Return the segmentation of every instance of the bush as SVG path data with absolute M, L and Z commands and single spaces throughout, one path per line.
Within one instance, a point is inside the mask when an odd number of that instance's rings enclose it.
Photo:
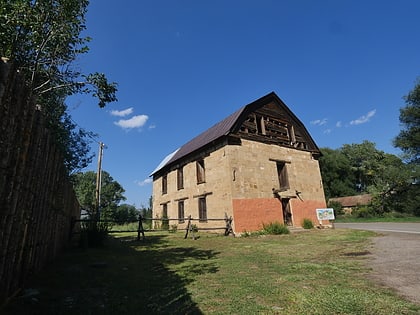
M 290 232 L 286 225 L 280 223 L 277 221 L 273 222 L 268 223 L 270 224 L 263 224 L 263 231 L 267 234 L 277 235 L 282 234 L 289 234 Z
M 304 218 L 302 223 L 302 227 L 305 229 L 310 229 L 314 228 L 314 224 L 313 224 L 312 220 L 308 219 L 309 218 Z
M 328 204 L 328 208 L 333 208 L 334 210 L 335 217 L 339 216 L 344 214 L 343 207 L 341 203 L 336 201 L 329 201 Z
M 88 221 L 86 222 L 82 222 L 81 227 L 81 232 L 80 237 L 79 246 L 86 248 L 87 247 L 98 247 L 103 246 L 108 234 L 109 229 L 109 225 L 107 223 L 92 221 Z

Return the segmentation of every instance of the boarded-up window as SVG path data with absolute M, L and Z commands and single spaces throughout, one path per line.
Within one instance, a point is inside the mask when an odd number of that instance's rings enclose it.
M 205 171 L 204 160 L 200 160 L 196 162 L 196 168 L 197 178 L 197 182 L 198 184 L 206 182 L 205 181 Z
M 201 197 L 199 198 L 198 199 L 199 217 L 199 222 L 207 222 L 207 212 L 206 197 Z
M 184 223 L 185 219 L 184 206 L 184 200 L 180 200 L 179 202 L 178 200 L 178 222 L 180 223 Z
M 279 189 L 281 190 L 285 190 L 289 189 L 289 183 L 287 171 L 286 164 L 285 162 L 277 162 L 277 169 L 279 184 Z
M 184 182 L 183 167 L 179 167 L 181 168 L 178 168 L 177 173 L 177 189 L 179 190 L 184 188 Z
M 166 194 L 167 192 L 167 175 L 163 175 L 162 178 L 162 194 Z

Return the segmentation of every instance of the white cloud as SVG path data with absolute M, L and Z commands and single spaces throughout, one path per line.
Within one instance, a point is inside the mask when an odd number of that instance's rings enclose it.
M 140 128 L 141 127 L 145 124 L 149 117 L 146 115 L 137 115 L 132 117 L 129 119 L 125 119 L 127 120 L 122 119 L 116 122 L 114 122 L 114 124 L 124 129 Z
M 154 181 L 150 178 L 148 178 L 142 181 L 140 181 L 136 180 L 135 183 L 140 186 L 144 186 L 152 183 Z
M 131 107 L 120 111 L 116 110 L 111 110 L 110 113 L 112 116 L 124 117 L 133 113 L 133 107 Z
M 323 133 L 325 134 L 329 134 L 333 131 L 330 129 L 326 129 L 326 131 L 325 129 Z
M 327 122 L 327 118 L 323 118 L 325 119 L 319 119 L 311 121 L 310 124 L 315 125 L 321 126 L 326 124 Z
M 338 128 L 342 127 L 342 122 L 341 121 L 337 121 L 336 123 L 336 127 Z
M 376 109 L 369 111 L 367 114 L 360 117 L 354 120 L 350 121 L 350 125 L 357 125 L 366 123 L 370 121 L 370 117 L 371 119 L 376 113 Z

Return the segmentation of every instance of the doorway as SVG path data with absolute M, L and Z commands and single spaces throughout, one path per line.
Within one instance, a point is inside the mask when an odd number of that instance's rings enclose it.
M 291 212 L 290 203 L 290 199 L 288 198 L 282 198 L 281 200 L 283 216 L 283 220 L 285 225 L 289 226 L 293 226 L 292 214 Z

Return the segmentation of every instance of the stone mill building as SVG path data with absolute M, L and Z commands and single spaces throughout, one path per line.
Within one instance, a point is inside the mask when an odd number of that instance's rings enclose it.
M 199 220 L 194 222 L 199 228 L 223 226 L 223 222 L 216 223 L 212 219 L 224 218 L 225 214 L 233 219 L 233 228 L 235 233 L 259 230 L 263 224 L 277 221 L 292 226 L 300 227 L 304 218 L 310 219 L 317 225 L 316 209 L 326 206 L 318 159 L 321 154 L 319 149 L 303 124 L 278 96 L 273 92 L 243 107 L 188 142 L 166 157 L 153 172 L 153 209 L 154 217 L 176 219 L 169 224 L 177 224 L 179 228 L 184 228 L 188 216 Z

